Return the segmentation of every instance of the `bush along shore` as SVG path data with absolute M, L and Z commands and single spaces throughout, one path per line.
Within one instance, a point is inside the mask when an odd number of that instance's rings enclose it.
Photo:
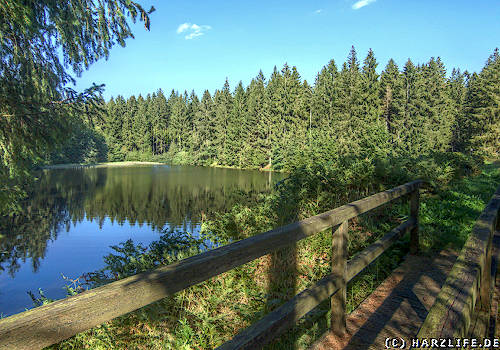
M 218 346 L 330 272 L 331 244 L 331 230 L 326 230 L 293 246 L 270 254 L 124 316 L 77 335 L 49 348 L 56 349 L 90 348 L 97 349 L 151 348 L 156 349 L 210 349 Z M 201 237 L 195 238 L 187 232 L 165 232 L 161 239 L 147 247 L 128 241 L 114 247 L 114 253 L 104 257 L 105 267 L 101 270 L 85 274 L 80 282 L 67 285 L 69 295 L 197 254 L 206 249 L 248 237 L 281 225 L 308 217 L 395 185 L 391 179 L 377 185 L 363 185 L 350 181 L 342 181 L 338 171 L 326 167 L 315 169 L 298 169 L 268 194 L 260 194 L 241 203 L 224 213 L 219 213 L 203 224 Z M 475 220 L 500 182 L 500 163 L 489 163 L 470 169 L 466 176 L 453 176 L 446 182 L 434 181 L 436 185 L 422 193 L 420 215 L 422 254 L 430 254 L 445 247 L 459 250 L 470 233 Z M 409 213 L 407 200 L 402 199 L 349 221 L 349 256 L 361 250 L 406 219 Z M 405 236 L 348 285 L 348 308 L 350 312 L 380 284 L 402 260 L 408 252 L 409 237 Z M 329 304 L 325 302 L 285 334 L 266 347 L 270 349 L 305 348 L 329 328 Z M 31 294 L 37 306 L 51 301 L 41 291 L 40 295 Z M 396 178 L 400 183 L 410 179 Z

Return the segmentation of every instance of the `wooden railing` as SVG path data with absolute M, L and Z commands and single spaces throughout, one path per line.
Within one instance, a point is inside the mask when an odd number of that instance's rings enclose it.
M 493 239 L 496 230 L 500 230 L 500 186 L 482 213 L 477 220 L 472 233 L 463 247 L 442 288 L 428 314 L 417 336 L 422 340 L 426 339 L 429 343 L 431 338 L 449 338 L 453 339 L 466 337 L 479 339 L 488 337 L 491 301 L 494 290 L 494 283 L 498 261 L 498 249 L 494 249 Z M 496 317 L 496 310 L 491 316 Z
M 419 190 L 424 182 L 417 180 L 345 205 L 324 213 L 227 245 L 151 271 L 142 273 L 30 310 L 0 320 L 0 349 L 39 349 L 61 341 L 81 332 L 154 302 L 274 251 L 285 247 L 331 227 L 333 232 L 332 249 L 332 273 L 322 279 L 314 286 L 305 290 L 221 346 L 220 349 L 240 349 L 261 347 L 284 331 L 324 300 L 331 297 L 332 327 L 336 333 L 345 332 L 345 302 L 346 284 L 380 255 L 394 242 L 406 232 L 411 231 L 410 250 L 414 253 L 418 251 L 418 226 Z M 347 262 L 347 234 L 348 220 L 405 195 L 410 195 L 410 218 Z

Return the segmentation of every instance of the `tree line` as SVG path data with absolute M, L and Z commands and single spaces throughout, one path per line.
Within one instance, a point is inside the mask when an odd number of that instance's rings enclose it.
M 103 112 L 91 129 L 97 135 L 82 147 L 81 130 L 52 160 L 61 162 L 81 159 L 118 161 L 125 160 L 153 160 L 168 161 L 180 164 L 215 165 L 243 168 L 267 168 L 288 170 L 315 162 L 343 162 L 347 159 L 372 159 L 376 157 L 415 158 L 438 152 L 456 152 L 494 157 L 500 156 L 500 61 L 498 48 L 489 58 L 480 73 L 471 73 L 454 68 L 449 76 L 440 58 L 432 58 L 425 64 L 414 64 L 410 59 L 400 68 L 391 58 L 380 75 L 376 71 L 378 63 L 371 48 L 361 64 L 353 46 L 346 60 L 339 68 L 333 59 L 317 74 L 314 86 L 302 80 L 297 68 L 285 64 L 281 70 L 275 68 L 268 80 L 261 72 L 245 88 L 241 82 L 232 91 L 227 80 L 223 86 L 212 94 L 206 89 L 201 99 L 194 93 L 172 91 L 167 97 L 161 89 L 146 96 L 117 97 L 101 103 Z M 98 136 L 103 136 L 105 142 L 99 142 Z M 89 132 L 83 134 L 89 141 Z

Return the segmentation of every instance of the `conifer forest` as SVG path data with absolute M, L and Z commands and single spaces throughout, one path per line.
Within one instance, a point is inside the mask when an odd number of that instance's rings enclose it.
M 353 47 L 349 53 L 346 62 L 339 64 L 332 60 L 320 70 L 313 84 L 302 80 L 297 67 L 285 64 L 281 69 L 275 68 L 270 77 L 265 77 L 261 70 L 247 87 L 240 82 L 236 87 L 229 86 L 227 80 L 221 88 L 212 93 L 206 90 L 201 97 L 192 92 L 164 91 L 160 89 L 152 94 L 124 97 L 118 96 L 99 103 L 100 109 L 92 124 L 81 123 L 68 142 L 50 156 L 50 161 L 56 163 L 92 161 L 157 160 L 181 164 L 288 170 L 317 163 L 342 164 L 346 162 L 357 163 L 362 167 L 381 160 L 413 159 L 452 152 L 496 157 L 500 154 L 500 56 L 498 49 L 493 52 L 479 73 L 470 73 L 454 67 L 449 73 L 439 57 L 422 64 L 414 64 L 410 59 L 400 68 L 391 58 L 379 75 L 377 71 L 378 63 L 372 49 L 362 61 Z

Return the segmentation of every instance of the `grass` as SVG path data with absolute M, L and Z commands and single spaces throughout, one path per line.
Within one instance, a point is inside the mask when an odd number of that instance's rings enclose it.
M 219 346 L 303 289 L 311 285 L 329 272 L 330 266 L 331 233 L 327 231 L 302 241 L 294 246 L 258 259 L 129 314 L 118 318 L 51 347 L 55 349 L 207 349 Z M 446 247 L 461 248 L 471 231 L 473 224 L 500 183 L 499 163 L 491 163 L 484 166 L 479 174 L 450 182 L 445 188 L 424 192 L 421 197 L 420 224 L 422 254 L 431 254 Z M 102 282 L 119 270 L 121 277 L 200 252 L 196 245 L 190 245 L 187 236 L 184 248 L 174 254 L 171 246 L 160 245 L 146 250 L 142 259 L 137 259 L 137 254 L 142 248 L 129 244 L 107 258 L 108 270 L 91 276 L 90 283 Z M 349 255 L 357 253 L 408 217 L 408 203 L 402 200 L 351 220 L 349 230 Z M 409 239 L 408 234 L 348 285 L 347 310 L 351 311 L 379 285 L 403 259 L 408 250 Z M 305 349 L 328 329 L 330 316 L 328 302 L 324 302 L 292 329 L 266 347 L 270 349 Z M 273 220 L 260 201 L 253 207 L 242 205 L 223 215 L 210 228 L 220 232 L 228 230 L 242 232 L 244 237 L 263 231 L 272 226 Z M 228 233 L 225 241 L 235 237 Z M 226 226 L 219 222 L 230 222 Z M 135 260 L 128 259 L 135 256 Z

